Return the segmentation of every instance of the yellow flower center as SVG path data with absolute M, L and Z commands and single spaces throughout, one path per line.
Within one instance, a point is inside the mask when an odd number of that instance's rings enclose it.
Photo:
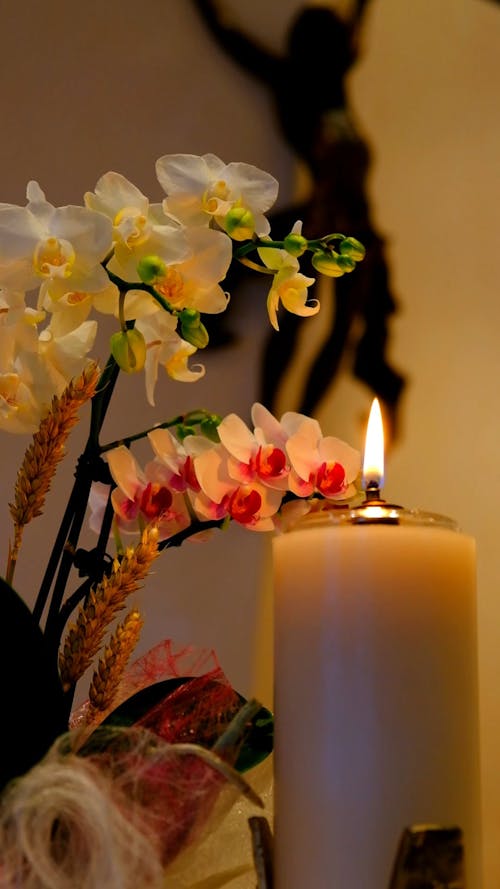
M 12 373 L 7 373 L 0 376 L 0 412 L 5 413 L 5 406 L 14 410 L 19 410 L 19 403 L 17 399 L 17 392 L 19 381 L 19 375 Z
M 223 180 L 218 180 L 213 186 L 212 190 L 214 195 L 219 198 L 224 200 L 227 199 L 228 194 L 228 190 L 227 183 Z
M 154 284 L 156 290 L 170 302 L 173 306 L 181 304 L 184 287 L 184 283 L 181 274 L 175 268 L 167 267 L 165 275 Z
M 216 212 L 218 208 L 219 201 L 224 201 L 228 200 L 229 194 L 229 190 L 225 180 L 218 180 L 208 189 L 203 196 L 202 203 L 203 207 L 207 212 L 212 214 Z
M 50 237 L 38 243 L 34 254 L 33 261 L 35 272 L 42 277 L 47 278 L 68 278 L 71 276 L 76 256 L 73 248 L 70 242 L 63 239 L 59 239 L 55 237 Z
M 180 371 L 184 371 L 186 367 L 187 361 L 191 354 L 196 350 L 190 347 L 180 347 L 165 363 L 165 369 L 170 377 L 175 379 Z
M 114 228 L 118 230 L 120 238 L 131 248 L 145 242 L 149 238 L 148 218 L 138 208 L 132 207 L 123 207 L 116 215 L 113 221 Z
M 289 301 L 294 302 L 299 296 L 300 292 L 296 285 L 297 285 L 297 281 L 294 275 L 294 277 L 284 281 L 278 286 L 277 290 L 280 297 L 284 302 Z
M 83 302 L 88 298 L 88 294 L 84 292 L 71 292 L 66 295 L 66 300 L 68 305 L 77 305 Z

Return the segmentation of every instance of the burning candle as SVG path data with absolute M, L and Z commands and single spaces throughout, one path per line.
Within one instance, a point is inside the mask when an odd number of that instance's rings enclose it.
M 275 864 L 277 889 L 387 889 L 402 830 L 418 822 L 460 827 L 464 831 L 467 887 L 481 887 L 479 758 L 475 572 L 475 543 L 448 518 L 390 505 L 379 496 L 383 481 L 383 430 L 376 404 L 371 413 L 364 463 L 365 502 L 354 510 L 313 513 L 273 541 L 275 574 Z

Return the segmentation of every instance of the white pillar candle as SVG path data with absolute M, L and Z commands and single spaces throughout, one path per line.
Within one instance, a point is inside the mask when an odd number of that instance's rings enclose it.
M 275 861 L 277 889 L 388 889 L 392 865 L 403 829 L 419 822 L 461 827 L 464 831 L 467 889 L 481 888 L 479 760 L 475 572 L 475 545 L 473 539 L 455 529 L 449 519 L 382 506 L 344 512 L 309 514 L 292 530 L 274 539 L 275 587 Z

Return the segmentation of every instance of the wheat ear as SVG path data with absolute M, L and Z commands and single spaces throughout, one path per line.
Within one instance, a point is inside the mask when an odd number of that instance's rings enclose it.
M 146 577 L 154 560 L 158 555 L 158 528 L 154 525 L 145 527 L 139 544 L 134 548 L 128 548 L 121 560 L 116 559 L 109 577 L 105 577 L 90 593 L 86 601 L 81 605 L 75 622 L 69 628 L 59 660 L 60 671 L 63 688 L 67 691 L 77 682 L 91 663 L 101 644 L 106 630 L 118 611 L 124 607 L 126 598 L 139 587 L 140 582 Z
M 9 504 L 10 511 L 14 524 L 14 541 L 9 550 L 9 563 L 6 577 L 11 583 L 14 572 L 25 526 L 34 518 L 42 514 L 46 496 L 57 467 L 65 452 L 65 445 L 71 429 L 77 422 L 79 408 L 94 395 L 99 377 L 99 369 L 93 361 L 80 375 L 69 383 L 61 396 L 54 396 L 49 412 L 41 422 L 38 430 L 34 433 L 32 442 L 26 451 L 16 479 L 13 502 Z
M 93 675 L 89 690 L 89 699 L 90 705 L 87 717 L 89 721 L 95 716 L 96 712 L 102 712 L 107 710 L 113 702 L 128 661 L 138 641 L 143 623 L 140 613 L 137 609 L 132 609 L 112 635 Z

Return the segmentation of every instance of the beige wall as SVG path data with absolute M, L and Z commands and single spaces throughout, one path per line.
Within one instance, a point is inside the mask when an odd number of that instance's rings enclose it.
M 349 81 L 353 105 L 375 152 L 370 186 L 377 222 L 388 238 L 393 282 L 402 309 L 393 323 L 392 357 L 411 378 L 404 403 L 402 436 L 387 460 L 387 495 L 399 501 L 453 515 L 478 541 L 480 657 L 481 672 L 487 889 L 500 888 L 500 693 L 498 689 L 500 615 L 497 501 L 500 495 L 498 396 L 500 311 L 497 266 L 500 194 L 498 163 L 500 152 L 500 7 L 487 0 L 373 0 L 364 35 L 364 56 Z M 187 0 L 85 2 L 53 0 L 43 4 L 6 0 L 2 8 L 0 199 L 23 203 L 26 180 L 37 177 L 53 203 L 78 202 L 103 171 L 116 168 L 154 197 L 161 197 L 152 167 L 157 156 L 170 151 L 215 152 L 227 160 L 248 160 L 274 173 L 282 181 L 281 204 L 291 198 L 295 182 L 293 157 L 276 132 L 269 96 L 216 50 Z M 141 598 L 151 627 L 142 647 L 167 635 L 183 641 L 215 646 L 229 676 L 244 693 L 257 685 L 263 695 L 270 695 L 270 677 L 254 675 L 254 647 L 264 607 L 269 604 L 269 541 L 234 530 L 203 546 L 189 547 L 166 556 Z M 256 396 L 259 352 L 266 331 L 263 302 L 254 292 L 237 314 L 240 346 L 209 356 L 207 380 L 194 387 L 163 383 L 155 412 L 143 406 L 142 381 L 129 379 L 111 419 L 113 437 L 200 403 L 221 412 L 235 409 L 245 413 Z M 361 424 L 371 396 L 346 375 L 321 406 L 320 418 L 326 429 L 361 445 Z M 68 463 L 56 485 L 45 524 L 32 530 L 16 584 L 30 599 L 37 567 L 43 563 L 72 470 Z M 254 33 L 278 48 L 295 1 L 227 0 L 227 4 Z M 20 443 L 3 437 L 0 503 L 9 500 Z M 83 428 L 75 436 L 74 455 L 83 441 Z M 270 637 L 261 644 L 268 663 Z

